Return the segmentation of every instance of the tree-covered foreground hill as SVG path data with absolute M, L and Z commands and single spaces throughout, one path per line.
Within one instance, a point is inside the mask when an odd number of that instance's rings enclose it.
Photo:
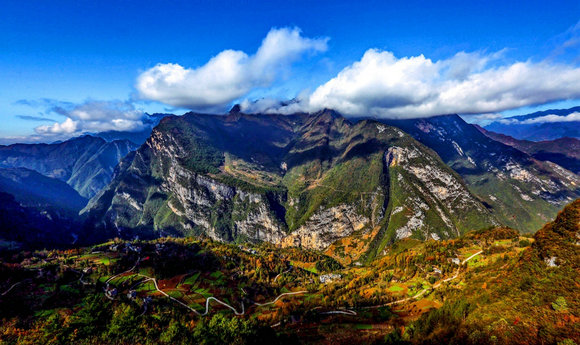
M 113 241 L 91 247 L 65 250 L 4 253 L 0 267 L 0 342 L 7 344 L 190 344 L 315 343 L 440 344 L 580 344 L 579 271 L 580 255 L 580 199 L 564 209 L 553 222 L 547 224 L 532 237 L 525 237 L 510 228 L 494 228 L 468 233 L 457 239 L 423 242 L 412 239 L 398 241 L 366 265 L 353 263 L 313 250 L 282 248 L 267 244 L 251 245 L 226 244 L 202 238 L 164 238 L 152 241 Z

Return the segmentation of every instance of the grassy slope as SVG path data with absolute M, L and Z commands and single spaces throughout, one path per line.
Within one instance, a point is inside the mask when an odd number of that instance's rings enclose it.
M 526 249 L 514 259 L 500 260 L 475 270 L 472 274 L 466 277 L 465 284 L 461 290 L 449 291 L 448 300 L 441 310 L 428 314 L 416 323 L 408 334 L 413 342 L 421 342 L 426 341 L 436 343 L 445 339 L 453 339 L 458 343 L 476 344 L 491 343 L 541 344 L 561 342 L 567 339 L 580 340 L 580 305 L 578 298 L 580 292 L 578 282 L 580 278 L 580 248 L 577 244 L 577 235 L 580 230 L 580 199 L 562 210 L 555 221 L 546 225 L 536 233 L 532 247 Z M 556 258 L 557 267 L 548 267 L 544 259 Z

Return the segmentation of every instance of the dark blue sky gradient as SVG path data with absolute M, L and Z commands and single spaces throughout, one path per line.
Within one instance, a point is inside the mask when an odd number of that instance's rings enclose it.
M 199 66 L 224 49 L 237 49 L 252 55 L 271 27 L 300 27 L 305 37 L 330 36 L 328 51 L 314 59 L 305 59 L 293 69 L 295 77 L 282 87 L 288 95 L 307 87 L 316 87 L 356 60 L 370 47 L 392 51 L 397 56 L 413 56 L 421 54 L 435 60 L 451 56 L 459 51 L 497 51 L 507 48 L 509 58 L 516 60 L 541 60 L 549 57 L 560 42 L 560 36 L 580 20 L 580 1 L 366 1 L 362 2 L 320 1 L 105 1 L 72 0 L 68 1 L 5 1 L 0 4 L 0 119 L 5 120 L 0 136 L 30 133 L 37 123 L 18 119 L 15 115 L 37 115 L 39 111 L 14 104 L 17 100 L 47 98 L 80 103 L 87 99 L 128 99 L 134 90 L 135 79 L 140 72 L 159 63 L 175 62 L 187 67 Z M 154 110 L 162 109 L 160 105 L 143 105 Z M 573 58 L 564 54 L 556 58 L 565 60 Z

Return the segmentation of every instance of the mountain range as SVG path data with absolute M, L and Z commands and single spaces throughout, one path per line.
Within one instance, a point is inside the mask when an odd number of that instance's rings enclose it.
M 406 238 L 438 240 L 457 237 L 470 230 L 503 224 L 525 232 L 532 231 L 551 219 L 562 206 L 580 196 L 580 177 L 566 168 L 574 168 L 565 161 L 544 159 L 540 150 L 525 149 L 521 145 L 513 147 L 491 138 L 456 115 L 404 120 L 346 119 L 337 112 L 327 109 L 311 114 L 244 114 L 236 106 L 226 115 L 188 113 L 182 116 L 159 114 L 153 118 L 159 123 L 140 147 L 127 139 L 108 141 L 100 137 L 87 135 L 55 144 L 18 144 L 0 147 L 1 191 L 11 194 L 22 206 L 42 211 L 43 205 L 62 210 L 66 218 L 85 223 L 86 237 L 144 237 L 204 235 L 225 242 L 264 241 L 281 245 L 340 252 L 345 262 L 372 259 L 384 251 L 388 244 Z
M 355 242 L 357 249 L 350 259 L 374 258 L 391 242 L 405 238 L 440 239 L 456 237 L 469 230 L 504 224 L 523 231 L 533 231 L 555 215 L 563 205 L 580 196 L 580 180 L 577 175 L 553 163 L 540 161 L 510 146 L 494 141 L 455 115 L 434 117 L 426 119 L 393 121 L 362 119 L 354 122 L 329 109 L 312 114 L 275 115 L 245 114 L 234 108 L 227 116 L 191 113 L 163 118 L 144 145 L 123 160 L 112 183 L 92 199 L 82 212 L 92 223 L 101 225 L 110 236 L 206 235 L 221 241 L 265 241 L 285 246 L 297 246 L 321 250 L 344 238 Z
M 58 143 L 48 144 L 17 144 L 6 146 L 0 146 L 0 191 L 2 195 L 2 214 L 0 221 L 2 230 L 0 240 L 14 240 L 17 247 L 23 244 L 46 246 L 75 243 L 79 237 L 91 238 L 88 230 L 83 236 L 82 222 L 78 215 L 79 211 L 85 207 L 89 199 L 110 182 L 115 168 L 123 157 L 138 146 L 127 140 L 106 141 L 101 138 L 87 135 Z
M 189 113 L 178 117 L 166 117 L 155 129 L 147 142 L 121 162 L 119 172 L 108 187 L 99 193 L 83 211 L 94 223 L 100 222 L 109 230 L 119 234 L 204 235 L 223 241 L 262 241 L 322 250 L 342 237 L 370 234 L 366 242 L 367 250 L 377 252 L 389 242 L 412 236 L 424 239 L 453 237 L 469 229 L 494 225 L 496 220 L 485 207 L 466 187 L 459 176 L 444 164 L 436 154 L 399 130 L 374 121 L 350 122 L 331 109 L 313 114 L 277 115 L 255 115 L 233 112 L 226 116 Z
M 550 161 L 577 174 L 580 174 L 580 139 L 565 137 L 553 140 L 539 141 L 519 140 L 503 134 L 489 131 L 479 126 L 475 125 L 482 133 L 494 140 L 513 147 L 521 151 L 526 153 L 539 160 L 546 161 Z
M 443 161 L 460 174 L 467 185 L 486 204 L 501 223 L 525 232 L 533 231 L 553 217 L 561 207 L 580 196 L 580 181 L 577 175 L 549 161 L 540 161 L 523 152 L 488 137 L 456 115 L 445 115 L 422 119 L 398 120 L 388 120 L 384 122 L 402 129 L 419 141 L 437 152 Z
M 65 182 L 85 198 L 89 199 L 110 182 L 115 167 L 126 154 L 136 149 L 137 145 L 127 140 L 117 140 L 109 142 L 99 137 L 86 135 L 81 137 L 71 139 L 64 142 L 51 144 L 16 144 L 5 146 L 0 146 L 0 168 L 25 168 L 36 171 L 41 174 Z
M 565 137 L 580 139 L 580 122 L 577 116 L 580 111 L 580 106 L 567 109 L 554 109 L 536 112 L 530 114 L 514 116 L 495 121 L 485 126 L 486 130 L 507 135 L 520 140 L 541 141 L 546 141 L 553 140 Z M 573 116 L 576 115 L 576 118 L 567 119 L 566 116 Z

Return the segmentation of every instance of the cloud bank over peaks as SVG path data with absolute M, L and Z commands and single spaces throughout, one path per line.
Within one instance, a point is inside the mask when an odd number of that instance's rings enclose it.
M 136 88 L 141 98 L 160 102 L 173 106 L 194 109 L 213 109 L 217 107 L 224 107 L 255 89 L 269 86 L 291 67 L 292 63 L 306 53 L 313 53 L 326 51 L 328 38 L 308 38 L 301 35 L 300 29 L 279 28 L 281 29 L 271 29 L 254 55 L 249 55 L 244 52 L 235 50 L 225 50 L 209 60 L 205 65 L 195 68 L 188 68 L 172 63 L 159 64 L 141 74 L 137 79 Z
M 132 132 L 144 129 L 143 119 L 145 115 L 142 111 L 135 109 L 134 105 L 128 102 L 118 101 L 101 101 L 89 100 L 84 103 L 75 105 L 70 103 L 65 103 L 51 106 L 50 111 L 66 117 L 64 121 L 55 123 L 50 125 L 43 125 L 35 128 L 35 132 L 40 136 L 45 137 L 66 138 L 82 134 L 87 132 L 118 131 L 127 131 Z
M 417 56 L 397 58 L 392 52 L 368 49 L 362 58 L 339 72 L 337 76 L 320 86 L 307 96 L 301 96 L 299 104 L 283 105 L 277 108 L 267 108 L 267 112 L 289 113 L 299 109 L 303 111 L 313 111 L 325 108 L 332 108 L 348 116 L 372 116 L 390 118 L 403 118 L 424 117 L 448 113 L 471 114 L 487 114 L 500 112 L 505 110 L 563 100 L 580 98 L 580 68 L 572 65 L 528 61 L 508 63 L 504 62 L 502 51 L 490 54 L 460 52 L 447 59 L 434 61 L 422 55 Z M 260 106 L 269 102 L 261 101 L 249 105 L 246 110 L 260 110 Z
M 580 97 L 580 69 L 572 66 L 535 63 L 529 61 L 489 67 L 490 62 L 498 59 L 497 54 L 487 55 L 461 52 L 446 60 L 433 61 L 423 56 L 396 58 L 392 53 L 375 50 L 368 50 L 361 60 L 346 68 L 334 78 L 314 91 L 310 98 L 310 107 L 331 107 L 348 114 L 367 114 L 382 117 L 416 117 L 450 113 L 473 114 L 492 113 L 524 106 Z

